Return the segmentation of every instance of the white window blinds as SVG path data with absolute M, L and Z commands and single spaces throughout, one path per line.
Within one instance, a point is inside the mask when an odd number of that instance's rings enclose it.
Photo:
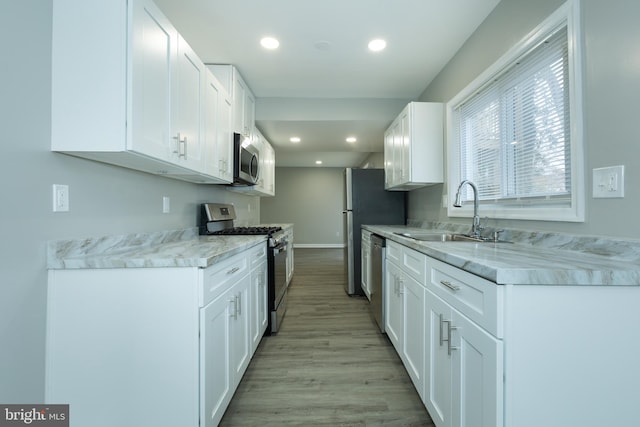
M 457 144 L 461 180 L 469 179 L 478 186 L 480 203 L 516 206 L 536 204 L 563 206 L 571 204 L 571 169 L 568 46 L 567 27 L 565 23 L 501 72 L 463 102 L 453 108 L 453 131 Z M 468 185 L 463 200 L 473 200 Z

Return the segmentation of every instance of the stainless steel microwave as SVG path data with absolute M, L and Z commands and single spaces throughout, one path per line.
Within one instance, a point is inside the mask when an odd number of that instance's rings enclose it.
M 254 185 L 258 181 L 259 173 L 259 152 L 257 148 L 252 142 L 250 138 L 247 138 L 240 134 L 234 132 L 234 163 L 233 170 L 234 180 L 233 185 L 237 186 L 248 185 Z

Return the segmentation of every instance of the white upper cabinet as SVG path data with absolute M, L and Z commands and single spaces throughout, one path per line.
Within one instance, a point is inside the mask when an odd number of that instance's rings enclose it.
M 206 173 L 205 124 L 206 67 L 168 20 L 151 0 L 78 1 L 70 0 L 56 0 L 53 5 L 52 62 L 52 150 L 152 173 L 195 182 L 219 182 L 218 178 Z
M 238 133 L 246 137 L 253 137 L 255 130 L 255 97 L 247 84 L 235 66 L 228 64 L 211 64 L 207 66 L 221 82 L 232 98 L 233 102 L 232 125 L 233 132 Z
M 443 182 L 443 131 L 444 127 L 443 118 L 444 109 L 442 103 L 411 102 L 403 110 L 386 131 L 384 137 L 385 186 L 386 190 L 409 190 Z
M 183 38 L 178 33 L 178 47 L 176 80 L 174 86 L 172 109 L 173 115 L 171 141 L 174 160 L 192 170 L 204 171 L 205 122 L 204 120 L 205 110 L 204 106 L 206 78 L 206 69 L 203 63 Z
M 132 110 L 130 127 L 133 135 L 127 141 L 127 148 L 131 151 L 163 160 L 170 160 L 172 156 L 170 140 L 171 129 L 172 93 L 172 77 L 178 43 L 178 35 L 176 30 L 171 24 L 152 4 L 138 1 L 132 4 L 132 31 L 130 40 L 121 47 L 126 51 L 130 44 L 132 64 L 131 70 L 120 69 L 121 63 L 103 63 L 101 67 L 114 73 L 128 71 L 131 75 L 132 96 L 131 100 L 119 99 L 124 109 L 128 100 Z M 102 127 L 115 126 L 116 124 L 104 123 L 93 131 L 98 134 Z M 73 64 L 76 74 L 85 74 L 83 70 L 76 69 L 81 63 Z M 54 58 L 60 45 L 54 38 Z M 117 147 L 123 142 L 116 139 L 109 142 Z M 53 9 L 62 8 L 61 3 L 57 2 Z M 54 90 L 57 80 L 54 69 Z M 102 33 L 98 36 L 107 37 L 111 34 Z M 54 20 L 54 34 L 58 27 Z M 58 106 L 54 97 L 54 110 Z M 120 120 L 129 119 L 128 114 Z M 78 62 L 83 61 L 83 57 L 78 57 Z M 64 140 L 58 143 L 64 146 Z M 98 111 L 91 111 L 90 114 L 94 114 Z M 90 139 L 93 135 L 87 135 Z
M 228 93 L 208 68 L 206 74 L 205 97 L 205 144 L 204 151 L 205 173 L 219 179 L 221 183 L 231 183 L 233 179 L 233 162 L 231 121 L 232 107 L 232 102 Z

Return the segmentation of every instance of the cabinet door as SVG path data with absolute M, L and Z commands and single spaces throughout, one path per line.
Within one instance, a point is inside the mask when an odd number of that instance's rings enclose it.
M 235 389 L 248 365 L 250 358 L 250 312 L 249 308 L 251 277 L 249 273 L 233 286 L 234 311 L 231 316 L 230 331 L 230 357 L 233 380 L 232 384 Z
M 203 171 L 204 121 L 204 106 L 205 66 L 188 44 L 182 37 L 178 34 L 178 51 L 176 67 L 177 68 L 176 79 L 174 86 L 172 109 L 173 113 L 171 142 L 173 158 L 175 162 L 195 171 Z
M 132 139 L 128 148 L 134 151 L 163 160 L 171 160 L 170 142 L 172 98 L 172 80 L 177 52 L 177 32 L 151 0 L 133 1 L 132 36 L 131 40 L 132 48 Z
M 388 129 L 384 135 L 384 159 L 385 181 L 385 189 L 388 189 L 392 185 L 393 181 L 393 139 L 394 137 L 392 129 Z
M 384 282 L 386 302 L 385 303 L 385 330 L 389 338 L 399 354 L 402 354 L 402 347 L 401 342 L 403 335 L 403 304 L 401 292 L 402 282 L 402 273 L 394 263 L 386 261 L 385 280 Z
M 398 152 L 399 162 L 398 181 L 401 185 L 411 181 L 411 145 L 413 141 L 411 139 L 411 124 L 409 111 L 411 107 L 411 104 L 401 113 L 400 117 L 398 130 L 399 134 L 399 139 Z
M 455 328 L 453 332 L 453 344 L 455 349 L 452 353 L 452 388 L 453 400 L 452 415 L 453 427 L 490 427 L 503 425 L 503 351 L 502 342 L 489 334 L 467 318 L 453 310 L 452 315 L 452 324 Z
M 207 69 L 205 73 L 206 74 L 205 97 L 205 126 L 204 165 L 203 172 L 208 175 L 218 179 L 222 183 L 228 183 L 232 182 L 232 170 L 231 147 L 232 143 L 230 126 L 231 110 L 231 104 L 228 95 L 211 71 Z
M 221 161 L 220 163 L 220 153 L 218 149 L 218 128 L 220 125 L 219 121 L 220 115 L 219 116 L 220 100 L 221 96 L 219 83 L 211 71 L 207 70 L 206 73 L 205 96 L 204 100 L 205 112 L 204 120 L 205 126 L 205 131 L 204 136 L 205 140 L 204 151 L 204 165 L 203 172 L 208 175 L 222 179 Z
M 426 290 L 422 285 L 412 278 L 405 275 L 403 282 L 402 298 L 403 300 L 403 334 L 402 345 L 403 349 L 402 354 L 405 367 L 421 397 L 424 395 L 425 331 L 425 316 L 424 297 Z
M 371 270 L 370 259 L 370 244 L 363 239 L 361 246 L 361 286 L 367 298 L 371 299 L 370 280 L 369 278 Z
M 393 146 L 392 155 L 393 159 L 392 176 L 392 185 L 397 185 L 401 183 L 402 177 L 402 143 L 403 145 L 401 127 L 402 124 L 400 120 L 397 120 L 393 125 Z
M 232 119 L 232 102 L 229 94 L 224 91 L 219 99 L 219 105 L 218 112 L 219 116 L 217 129 L 216 146 L 218 153 L 218 166 L 220 171 L 220 175 L 225 182 L 231 183 L 233 180 L 233 133 L 231 121 Z
M 293 276 L 294 268 L 294 239 L 293 230 L 291 229 L 287 231 L 288 250 L 287 251 L 286 265 L 287 287 Z
M 262 162 L 262 171 L 264 179 L 264 183 L 263 187 L 265 194 L 271 196 L 275 195 L 275 151 L 271 145 L 268 141 L 264 140 L 263 153 L 264 160 Z
M 267 305 L 268 301 L 267 294 L 267 266 L 266 262 L 262 262 L 261 264 L 252 270 L 251 277 L 252 282 L 251 287 L 251 306 L 250 310 L 251 322 L 251 355 L 255 352 L 262 337 L 266 329 L 268 320 L 267 315 Z
M 200 417 L 204 427 L 210 427 L 217 426 L 225 411 L 233 391 L 231 383 L 230 354 L 230 322 L 235 310 L 235 295 L 230 291 L 225 293 L 201 309 L 200 326 L 200 338 L 201 342 L 200 349 L 201 370 L 200 391 L 201 400 L 200 405 Z
M 452 391 L 451 380 L 452 370 L 451 357 L 448 350 L 449 328 L 446 322 L 451 320 L 451 308 L 434 294 L 427 290 L 425 299 L 426 315 L 426 364 L 424 402 L 435 424 L 439 427 L 451 426 L 452 398 Z
M 236 70 L 234 73 L 233 88 L 233 131 L 239 133 L 246 137 L 250 137 L 247 126 L 245 126 L 245 103 L 247 98 L 246 94 L 248 89 L 244 81 Z
M 255 98 L 248 87 L 245 82 L 245 95 L 244 106 L 243 115 L 244 113 L 243 126 L 244 132 L 249 135 L 253 132 L 255 121 Z

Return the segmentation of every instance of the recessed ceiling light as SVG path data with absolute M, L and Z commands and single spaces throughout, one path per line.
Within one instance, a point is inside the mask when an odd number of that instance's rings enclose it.
M 377 52 L 383 50 L 386 46 L 386 41 L 381 39 L 374 39 L 369 42 L 368 47 L 371 51 Z
M 298 143 L 302 140 L 298 137 L 291 137 L 290 140 L 290 142 L 294 143 Z
M 320 160 L 316 160 L 315 163 L 317 165 L 321 165 L 323 162 Z
M 347 137 L 346 140 L 346 142 L 353 143 L 357 141 L 356 137 Z
M 279 41 L 276 39 L 272 37 L 265 37 L 260 40 L 260 44 L 265 48 L 270 50 L 277 49 L 279 46 Z

